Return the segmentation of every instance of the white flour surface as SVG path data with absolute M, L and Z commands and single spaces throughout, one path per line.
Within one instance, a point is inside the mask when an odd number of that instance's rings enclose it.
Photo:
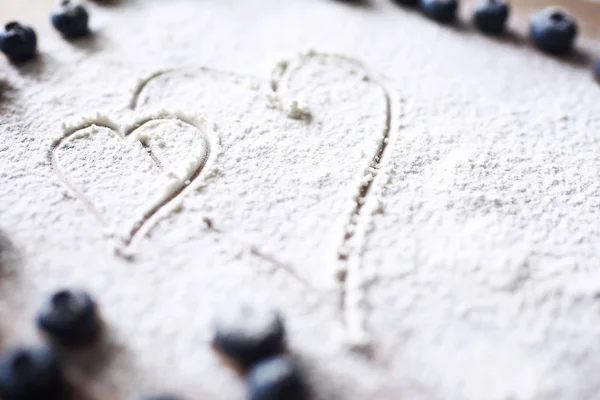
M 154 391 L 172 391 L 193 398 L 244 399 L 243 382 L 220 362 L 210 346 L 212 311 L 239 298 L 268 303 L 285 315 L 290 349 L 298 358 L 318 399 L 377 400 L 592 400 L 600 398 L 600 89 L 577 59 L 559 60 L 538 53 L 522 40 L 485 38 L 468 27 L 445 28 L 383 0 L 364 7 L 331 0 L 123 0 L 104 5 L 89 3 L 94 36 L 71 43 L 63 40 L 46 24 L 39 22 L 40 58 L 23 66 L 0 65 L 0 215 L 1 245 L 0 316 L 4 346 L 41 341 L 31 321 L 44 294 L 67 285 L 88 288 L 100 302 L 107 329 L 102 358 L 92 350 L 74 356 L 73 372 L 96 398 L 119 399 Z M 582 50 L 598 50 L 596 44 L 580 41 Z

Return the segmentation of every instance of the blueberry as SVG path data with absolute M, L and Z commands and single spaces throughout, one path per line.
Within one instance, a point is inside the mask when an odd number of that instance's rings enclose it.
M 396 3 L 402 5 L 408 5 L 410 6 L 418 4 L 419 0 L 392 0 Z
M 569 52 L 573 47 L 578 31 L 576 22 L 572 16 L 566 11 L 557 7 L 549 7 L 537 12 L 532 17 L 530 23 L 530 35 L 537 47 L 544 51 L 554 54 L 564 54 Z
M 247 367 L 260 360 L 281 353 L 285 348 L 285 331 L 282 319 L 277 312 L 269 308 L 264 308 L 247 304 L 241 304 L 222 310 L 213 321 L 214 327 L 213 345 L 222 354 L 243 367 Z
M 294 362 L 287 358 L 282 356 L 277 357 L 265 360 L 257 364 L 250 370 L 246 379 L 247 388 L 250 400 L 298 400 L 306 398 L 306 391 L 297 367 Z
M 89 15 L 85 8 L 80 4 L 74 3 L 69 0 L 63 0 L 54 10 L 51 15 L 51 21 L 53 25 L 64 37 L 73 38 L 84 36 L 89 33 L 88 25 Z
M 32 58 L 36 55 L 37 41 L 37 36 L 34 30 L 29 26 L 15 22 L 10 22 L 5 25 L 3 30 L 0 33 L 0 49 L 7 57 L 13 61 L 24 61 Z
M 93 339 L 100 326 L 95 303 L 87 292 L 79 290 L 60 290 L 50 296 L 48 300 L 44 303 L 38 312 L 37 317 L 37 323 L 39 328 L 46 333 L 59 342 L 65 345 L 76 345 L 85 343 Z
M 0 395 L 3 400 L 36 400 L 45 399 L 52 400 L 62 398 L 63 385 L 62 372 L 59 363 L 51 351 L 46 348 L 18 348 L 7 351 L 0 355 Z
M 480 0 L 475 6 L 473 10 L 473 20 L 476 27 L 483 32 L 493 34 L 501 33 L 503 31 L 510 12 L 509 6 L 505 0 Z
M 594 66 L 594 74 L 596 79 L 600 84 L 600 59 L 597 59 Z
M 456 17 L 458 6 L 458 0 L 419 0 L 419 4 L 425 15 L 434 20 L 440 22 L 445 23 L 449 23 L 454 21 Z

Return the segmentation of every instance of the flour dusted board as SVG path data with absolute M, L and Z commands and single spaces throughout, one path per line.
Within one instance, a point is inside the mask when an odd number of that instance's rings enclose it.
M 0 1 L 2 16 L 11 13 L 37 26 L 42 57 L 18 68 L 3 62 L 0 139 L 1 230 L 13 243 L 6 246 L 0 291 L 3 346 L 39 341 L 31 320 L 42 295 L 63 285 L 84 286 L 97 296 L 108 325 L 108 356 L 96 362 L 80 360 L 86 387 L 96 398 L 124 398 L 155 390 L 172 390 L 194 398 L 241 399 L 245 393 L 239 380 L 218 361 L 209 346 L 211 311 L 233 298 L 246 297 L 278 306 L 287 319 L 292 350 L 299 356 L 319 399 L 593 399 L 598 389 L 598 304 L 599 148 L 600 119 L 595 115 L 600 93 L 580 59 L 561 61 L 544 56 L 520 41 L 495 41 L 467 29 L 444 28 L 383 0 L 361 8 L 334 1 L 125 1 L 90 5 L 94 37 L 71 43 L 63 41 L 49 26 L 42 2 L 28 10 Z M 115 252 L 115 238 L 129 233 L 140 217 L 148 222 L 125 255 Z M 176 177 L 179 193 L 145 219 L 163 191 L 172 188 L 164 176 Z M 190 161 L 210 175 L 192 183 Z M 586 39 L 579 42 L 583 53 L 597 50 L 597 45 Z M 111 121 L 108 127 L 88 126 L 95 121 Z M 207 122 L 188 125 L 186 116 Z

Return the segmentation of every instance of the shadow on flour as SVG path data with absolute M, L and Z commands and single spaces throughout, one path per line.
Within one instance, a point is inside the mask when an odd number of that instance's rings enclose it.
M 79 349 L 65 349 L 58 345 L 53 345 L 54 349 L 63 363 L 68 367 L 65 372 L 67 383 L 67 389 L 66 398 L 70 400 L 94 400 L 114 398 L 118 398 L 118 390 L 100 383 L 101 377 L 105 371 L 112 368 L 117 364 L 131 372 L 136 370 L 132 357 L 125 346 L 117 342 L 115 335 L 107 330 L 107 326 L 102 326 L 101 332 L 99 332 L 98 341 L 91 346 L 83 347 Z
M 369 8 L 373 7 L 372 1 L 368 0 L 335 0 L 339 3 L 343 3 L 350 6 L 364 8 Z
M 103 45 L 102 47 L 100 43 L 104 43 L 108 40 L 98 31 L 92 31 L 87 35 L 83 37 L 68 41 L 70 45 L 87 54 L 95 53 L 103 49 Z
M 593 59 L 592 54 L 585 50 L 580 48 L 575 48 L 571 53 L 564 55 L 554 55 L 543 52 L 536 48 L 529 38 L 513 30 L 508 30 L 500 35 L 495 36 L 491 35 L 487 38 L 497 43 L 505 45 L 509 45 L 517 47 L 525 47 L 529 50 L 566 64 L 576 67 L 583 68 L 588 68 Z
M 13 276 L 18 271 L 18 267 L 23 258 L 22 254 L 10 239 L 8 235 L 4 231 L 0 230 L 0 279 Z
M 2 348 L 7 345 L 12 345 L 14 344 L 5 340 L 9 338 L 15 339 L 21 335 L 20 328 L 15 321 L 21 319 L 22 315 L 27 315 L 28 310 L 25 310 L 23 299 L 31 295 L 29 288 L 21 273 L 24 263 L 25 255 L 4 230 L 0 229 L 0 302 L 3 306 L 2 315 L 3 320 L 10 320 L 10 323 L 3 324 L 0 334 L 0 347 Z
M 113 7 L 123 5 L 128 3 L 132 3 L 135 1 L 131 0 L 90 0 L 90 1 L 99 6 L 106 7 Z
M 6 90 L 10 89 L 10 85 L 8 80 L 6 79 L 0 78 L 0 98 Z
M 38 79 L 43 79 L 42 76 L 43 74 L 48 72 L 52 63 L 52 57 L 45 53 L 40 53 L 38 52 L 34 58 L 30 60 L 24 62 L 19 65 L 18 71 L 21 75 Z
M 13 89 L 8 80 L 6 79 L 0 78 L 0 110 L 2 110 L 3 102 L 8 98 L 7 94 Z
M 525 49 L 533 53 L 543 55 L 549 58 L 573 67 L 588 70 L 595 57 L 588 50 L 581 48 L 576 48 L 571 52 L 565 55 L 554 55 L 539 50 L 524 33 L 513 29 L 508 29 L 500 35 L 486 35 L 473 28 L 471 24 L 460 19 L 453 24 L 448 26 L 449 29 L 460 34 L 483 37 L 484 39 L 496 44 L 503 46 L 507 46 Z

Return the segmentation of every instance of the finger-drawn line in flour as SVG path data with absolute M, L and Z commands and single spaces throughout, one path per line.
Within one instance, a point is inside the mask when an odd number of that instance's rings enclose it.
M 292 265 L 279 261 L 276 257 L 265 253 L 255 245 L 250 245 L 250 254 L 251 254 L 266 261 L 272 265 L 275 270 L 280 270 L 293 277 L 304 286 L 308 288 L 317 293 L 321 294 L 321 292 L 310 282 L 297 273 L 297 272 Z
M 70 128 L 64 128 L 63 136 L 52 144 L 50 151 L 48 153 L 48 159 L 55 173 L 66 187 L 78 198 L 83 202 L 86 207 L 98 220 L 104 224 L 103 216 L 97 211 L 90 199 L 83 195 L 66 177 L 58 166 L 58 163 L 55 154 L 58 148 L 65 143 L 67 139 L 79 131 L 87 128 L 93 126 L 109 129 L 113 131 L 119 131 L 119 126 L 108 119 L 97 116 L 87 122 L 76 125 Z
M 310 282 L 295 271 L 292 265 L 278 260 L 276 256 L 265 253 L 256 245 L 248 244 L 241 240 L 216 227 L 215 226 L 213 220 L 209 217 L 203 217 L 202 220 L 206 224 L 206 228 L 210 231 L 217 233 L 227 240 L 234 242 L 234 247 L 238 246 L 241 244 L 245 252 L 266 262 L 272 266 L 269 272 L 280 271 L 292 278 L 307 289 L 318 295 L 321 299 L 323 297 L 323 293 Z
M 246 81 L 245 84 L 250 90 L 258 90 L 260 85 L 257 79 L 252 76 L 214 69 L 204 66 L 201 67 L 191 68 L 177 68 L 161 70 L 153 73 L 141 80 L 136 86 L 133 91 L 129 107 L 131 110 L 135 110 L 140 106 L 139 101 L 144 90 L 150 83 L 158 78 L 171 73 L 182 73 L 184 78 L 193 78 L 199 73 L 211 74 L 214 79 L 228 79 L 233 83 L 239 85 L 245 85 L 241 82 Z
M 364 72 L 363 80 L 370 82 L 379 87 L 383 93 L 385 102 L 384 119 L 384 128 L 380 134 L 374 154 L 369 158 L 353 202 L 353 206 L 344 229 L 342 241 L 337 250 L 337 262 L 335 266 L 335 277 L 338 282 L 338 302 L 343 318 L 349 340 L 360 346 L 368 343 L 368 335 L 364 327 L 366 323 L 364 299 L 365 295 L 364 285 L 350 278 L 350 273 L 360 277 L 360 263 L 348 259 L 361 247 L 360 243 L 353 243 L 363 209 L 381 165 L 382 159 L 386 151 L 390 137 L 392 117 L 392 109 L 390 93 L 385 86 L 375 79 L 363 63 L 357 60 L 340 55 L 322 54 L 311 52 L 304 55 L 304 59 L 310 59 L 316 57 L 335 60 L 353 65 L 359 70 Z M 290 81 L 294 67 L 290 62 L 284 61 L 276 66 L 271 77 L 270 88 L 275 93 L 280 94 L 285 92 L 285 76 Z M 300 68 L 302 64 L 295 65 L 296 70 Z M 358 301 L 348 301 L 348 299 L 361 299 Z
M 170 212 L 177 200 L 193 189 L 207 174 L 203 174 L 209 165 L 215 163 L 217 154 L 214 148 L 219 146 L 218 136 L 214 130 L 215 139 L 207 133 L 206 121 L 188 116 L 181 113 L 175 113 L 159 112 L 159 113 L 142 118 L 125 128 L 119 128 L 117 124 L 104 117 L 98 117 L 87 119 L 81 123 L 70 127 L 64 127 L 63 135 L 53 143 L 48 153 L 48 159 L 53 169 L 61 181 L 82 200 L 86 207 L 99 221 L 103 226 L 109 226 L 102 215 L 95 207 L 92 199 L 87 198 L 68 178 L 61 169 L 57 152 L 78 133 L 85 129 L 93 127 L 100 127 L 109 129 L 115 133 L 124 140 L 147 124 L 154 121 L 178 121 L 196 129 L 202 137 L 205 148 L 202 157 L 198 159 L 194 169 L 190 175 L 176 185 L 173 189 L 169 190 L 147 209 L 142 211 L 140 216 L 128 230 L 127 234 L 121 238 L 116 249 L 118 254 L 125 257 L 130 257 L 129 249 L 139 236 L 143 236 L 152 225 L 160 218 L 161 214 L 166 214 Z M 149 146 L 141 138 L 136 138 L 142 145 L 154 162 L 159 161 Z M 162 169 L 162 165 L 158 162 L 157 166 Z
M 284 99 L 279 90 L 280 85 L 280 81 L 288 70 L 290 63 L 289 61 L 280 61 L 271 73 L 270 88 L 272 96 L 267 97 L 270 103 L 270 107 L 273 108 L 278 109 L 287 115 L 289 118 L 311 122 L 313 117 L 310 111 L 303 105 L 299 103 L 298 99 Z M 310 53 L 306 56 L 316 55 L 316 53 Z

